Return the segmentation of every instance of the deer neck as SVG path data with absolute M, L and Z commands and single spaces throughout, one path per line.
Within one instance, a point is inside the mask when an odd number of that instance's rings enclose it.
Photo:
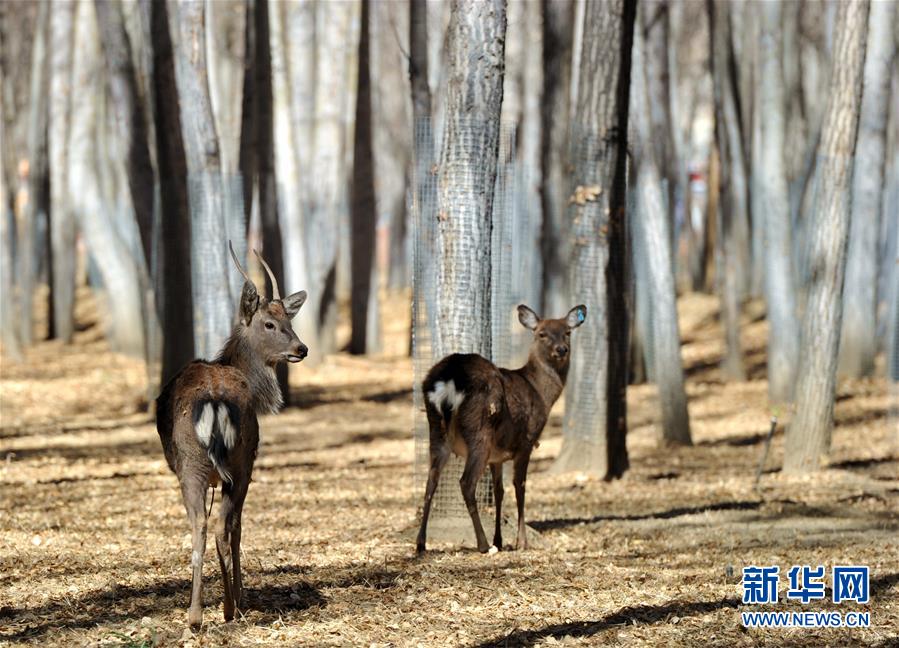
M 527 363 L 522 367 L 521 372 L 541 396 L 547 408 L 550 409 L 562 393 L 567 376 L 568 368 L 568 361 L 560 367 L 555 365 L 537 353 L 531 352 Z
M 216 363 L 233 367 L 239 370 L 246 377 L 252 396 L 253 407 L 257 414 L 276 413 L 283 404 L 282 396 L 275 372 L 273 367 L 265 363 L 263 359 L 253 350 L 249 342 L 243 334 L 242 327 L 238 326 L 234 330 L 216 359 Z

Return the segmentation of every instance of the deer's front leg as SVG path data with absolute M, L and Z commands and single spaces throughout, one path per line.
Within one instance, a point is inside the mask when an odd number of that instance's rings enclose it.
M 518 533 L 516 543 L 516 549 L 524 550 L 528 549 L 527 542 L 526 529 L 524 512 L 525 508 L 525 485 L 529 461 L 529 454 L 515 458 L 514 464 L 513 482 L 515 490 L 518 516 Z

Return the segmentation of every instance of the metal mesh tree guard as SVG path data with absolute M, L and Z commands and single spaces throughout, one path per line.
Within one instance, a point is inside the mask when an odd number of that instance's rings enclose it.
M 492 361 L 501 366 L 515 366 L 525 359 L 531 335 L 518 323 L 515 306 L 537 295 L 539 266 L 539 212 L 518 198 L 521 184 L 528 174 L 516 154 L 515 127 L 501 124 L 499 153 L 492 214 L 491 261 Z M 436 311 L 437 225 L 437 162 L 440 156 L 435 142 L 439 141 L 429 120 L 415 124 L 416 151 L 433 151 L 434 160 L 413 160 L 412 224 L 413 292 L 412 312 L 413 394 L 413 428 L 415 443 L 414 481 L 419 514 L 429 468 L 429 434 L 421 383 L 429 370 L 439 359 L 437 337 L 439 333 Z M 467 509 L 461 496 L 459 482 L 465 462 L 453 456 L 443 471 L 433 501 L 429 527 L 429 537 L 436 540 L 473 541 L 473 533 Z M 492 509 L 493 497 L 489 474 L 478 485 L 477 500 L 481 509 Z M 471 128 L 472 145 L 476 145 L 478 133 Z

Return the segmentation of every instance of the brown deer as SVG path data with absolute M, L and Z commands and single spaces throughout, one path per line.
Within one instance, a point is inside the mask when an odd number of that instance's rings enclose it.
M 430 434 L 430 465 L 421 525 L 417 540 L 417 553 L 425 551 L 427 525 L 433 496 L 442 470 L 452 452 L 466 460 L 460 483 L 462 494 L 473 523 L 479 551 L 483 553 L 489 549 L 476 504 L 476 487 L 488 464 L 491 468 L 496 512 L 493 546 L 502 550 L 501 515 L 503 494 L 502 463 L 511 459 L 518 514 L 518 531 L 516 548 L 527 549 L 524 512 L 526 476 L 531 453 L 538 441 L 553 405 L 562 393 L 569 368 L 570 332 L 586 319 L 586 306 L 580 305 L 573 308 L 565 318 L 541 320 L 529 307 L 520 304 L 518 311 L 520 323 L 535 333 L 527 364 L 516 370 L 500 368 L 478 354 L 453 354 L 444 358 L 431 369 L 422 385 Z
M 192 587 L 188 619 L 191 626 L 198 627 L 202 624 L 202 568 L 207 530 L 206 491 L 221 483 L 219 518 L 215 526 L 216 545 L 224 587 L 224 619 L 229 622 L 241 607 L 242 587 L 240 564 L 241 514 L 251 476 L 259 439 L 257 414 L 277 412 L 283 403 L 274 367 L 281 362 L 300 362 L 309 351 L 293 331 L 290 322 L 306 300 L 306 291 L 300 291 L 282 299 L 275 276 L 260 255 L 256 254 L 271 279 L 273 296 L 270 301 L 259 295 L 255 285 L 241 266 L 232 248 L 231 256 L 244 279 L 237 320 L 227 341 L 214 361 L 195 360 L 182 369 L 165 387 L 157 400 L 157 428 L 168 465 L 178 478 L 184 503 L 192 529 Z

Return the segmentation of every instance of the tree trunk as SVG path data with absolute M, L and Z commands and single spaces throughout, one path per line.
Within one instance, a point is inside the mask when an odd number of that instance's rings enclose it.
M 816 223 L 811 232 L 811 263 L 813 269 L 802 333 L 800 364 L 796 389 L 796 414 L 787 431 L 785 441 L 784 472 L 800 473 L 816 470 L 830 449 L 838 352 L 842 312 L 842 295 L 850 216 L 850 193 L 853 169 L 853 157 L 859 120 L 869 5 L 866 0 L 850 3 L 839 3 L 838 7 L 829 99 L 825 114 L 818 157 L 821 170 Z
M 370 0 L 362 0 L 361 25 L 358 54 L 358 68 L 354 138 L 353 173 L 351 193 L 352 220 L 351 295 L 351 330 L 350 352 L 354 354 L 371 353 L 379 349 L 379 325 L 377 268 L 375 261 L 376 240 L 375 236 L 376 214 L 372 142 L 371 88 L 369 51 L 370 45 Z
M 235 272 L 228 257 L 226 217 L 222 183 L 220 151 L 208 87 L 205 40 L 205 7 L 202 0 L 171 0 L 170 28 L 174 37 L 175 71 L 179 102 L 182 107 L 180 115 L 187 172 L 191 228 L 192 289 L 196 354 L 203 358 L 211 358 L 222 346 L 230 332 L 232 319 L 236 310 L 236 302 L 232 302 L 229 288 L 231 274 Z
M 867 49 L 865 59 L 863 91 L 851 195 L 851 220 L 845 281 L 843 319 L 839 365 L 841 374 L 851 377 L 872 376 L 877 346 L 877 308 L 878 242 L 883 201 L 886 151 L 886 130 L 890 99 L 891 67 L 894 63 L 896 2 L 875 2 L 870 5 Z
M 626 299 L 627 285 L 627 248 L 626 189 L 628 112 L 632 45 L 637 2 L 630 0 L 585 3 L 575 116 L 570 130 L 573 171 L 569 218 L 572 225 L 572 248 L 569 262 L 571 301 L 587 305 L 588 318 L 575 337 L 566 395 L 563 447 L 552 470 L 558 471 L 577 470 L 598 474 L 607 479 L 619 477 L 629 468 L 626 442 L 627 418 L 626 401 L 629 316 Z
M 541 313 L 561 313 L 569 308 L 566 271 L 569 240 L 567 229 L 566 212 L 568 175 L 565 168 L 567 155 L 568 139 L 574 4 L 573 0 L 542 0 L 543 32 L 543 99 L 541 105 L 541 197 L 543 218 L 541 235 L 542 281 Z
M 253 48 L 249 48 L 251 67 L 246 76 L 244 110 L 250 109 L 249 121 L 244 115 L 244 142 L 249 138 L 253 142 L 242 148 L 242 158 L 247 157 L 246 146 L 251 146 L 253 162 L 251 166 L 256 185 L 263 252 L 265 258 L 280 285 L 286 290 L 291 288 L 285 284 L 282 235 L 279 221 L 277 188 L 275 172 L 274 146 L 273 87 L 268 0 L 253 0 L 252 15 L 247 18 L 248 34 L 252 35 Z M 281 363 L 276 370 L 285 406 L 290 403 L 290 396 L 287 365 Z M 245 187 L 244 196 L 252 196 L 253 177 L 244 176 Z M 249 205 L 245 204 L 245 212 L 249 221 Z
M 652 329 L 653 349 L 651 355 L 662 411 L 662 440 L 667 443 L 690 445 L 691 439 L 680 347 L 674 278 L 671 255 L 669 215 L 664 208 L 664 195 L 657 157 L 662 150 L 652 145 L 658 124 L 653 122 L 649 106 L 661 99 L 649 95 L 651 85 L 648 81 L 655 63 L 649 63 L 644 57 L 644 41 L 640 33 L 634 38 L 632 72 L 632 92 L 631 103 L 634 107 L 634 130 L 636 137 L 634 144 L 635 162 L 638 171 L 637 186 L 639 207 L 637 216 L 640 220 L 644 254 L 642 259 L 648 266 L 650 300 L 652 304 Z
M 786 102 L 781 57 L 783 36 L 781 26 L 782 6 L 777 3 L 765 3 L 761 6 L 760 73 L 759 77 L 761 142 L 760 190 L 765 224 L 765 283 L 769 329 L 768 340 L 768 386 L 769 398 L 772 403 L 782 403 L 792 400 L 798 352 L 798 323 L 792 255 L 791 234 L 787 180 L 784 159 L 785 154 Z
M 313 291 L 313 297 L 300 312 L 297 318 L 304 331 L 314 328 L 317 332 L 317 350 L 309 345 L 312 362 L 336 351 L 337 287 L 338 261 L 342 221 L 348 206 L 346 200 L 349 172 L 346 164 L 347 132 L 344 121 L 350 73 L 349 61 L 346 50 L 356 6 L 349 1 L 317 6 L 316 24 L 314 84 L 314 118 L 310 167 L 308 173 L 301 177 L 305 197 L 304 212 L 309 227 L 305 239 L 310 287 Z
M 95 0 L 96 13 L 100 31 L 100 38 L 106 62 L 109 88 L 116 114 L 116 120 L 121 140 L 127 144 L 126 172 L 143 248 L 144 257 L 148 270 L 152 261 L 152 235 L 155 194 L 155 178 L 150 156 L 145 108 L 138 91 L 138 85 L 131 45 L 126 29 L 121 6 L 111 0 Z
M 433 347 L 436 359 L 453 352 L 473 352 L 491 358 L 491 252 L 493 201 L 498 158 L 500 117 L 503 94 L 504 48 L 506 28 L 506 0 L 453 0 L 447 38 L 448 76 L 443 143 L 438 175 L 437 306 L 438 336 Z
M 76 272 L 76 223 L 70 207 L 67 178 L 68 164 L 68 139 L 70 123 L 73 45 L 75 4 L 64 3 L 53 8 L 50 21 L 52 47 L 48 137 L 50 165 L 51 207 L 50 235 L 52 259 L 51 288 L 52 322 L 53 326 L 49 336 L 58 338 L 67 343 L 71 342 L 74 331 L 74 307 Z
M 371 8 L 371 45 L 373 150 L 375 189 L 378 204 L 376 232 L 379 241 L 386 235 L 387 264 L 379 267 L 387 275 L 381 279 L 391 290 L 410 286 L 411 272 L 409 250 L 410 212 L 407 208 L 407 196 L 410 180 L 409 166 L 410 162 L 412 129 L 409 81 L 406 70 L 409 49 L 407 32 L 398 28 L 408 23 L 409 2 L 373 2 Z
M 14 361 L 19 361 L 22 357 L 18 334 L 16 327 L 16 299 L 13 291 L 12 272 L 13 261 L 12 254 L 13 244 L 12 213 L 6 173 L 0 171 L 0 292 L 4 296 L 0 300 L 0 340 L 3 346 L 4 353 Z M 0 116 L 0 151 L 6 144 L 5 120 Z M 4 70 L 0 70 L 1 77 Z
M 33 295 L 37 265 L 36 260 L 39 256 L 37 244 L 38 221 L 45 216 L 48 209 L 46 188 L 48 171 L 48 123 L 49 55 L 47 51 L 47 41 L 49 34 L 50 12 L 49 3 L 39 3 L 37 13 L 33 43 L 29 89 L 27 136 L 28 169 L 20 181 L 25 186 L 24 205 L 20 201 L 16 213 L 16 281 L 18 296 L 18 338 L 23 347 L 29 347 L 33 341 Z
M 273 146 L 279 222 L 283 240 L 284 284 L 286 290 L 306 289 L 314 294 L 324 287 L 311 281 L 307 261 L 307 246 L 317 244 L 309 239 L 306 229 L 308 199 L 303 192 L 302 179 L 311 172 L 311 156 L 315 99 L 315 6 L 310 2 L 295 3 L 269 3 L 269 33 L 272 81 Z M 310 350 L 308 361 L 316 362 L 321 356 L 317 327 L 302 315 L 313 304 L 308 304 L 291 323 L 306 342 Z
M 157 259 L 153 264 L 156 306 L 163 333 L 161 383 L 165 384 L 187 363 L 195 357 L 191 273 L 191 232 L 186 160 L 183 145 L 173 49 L 169 31 L 168 8 L 166 2 L 142 0 L 141 17 L 148 23 L 143 29 L 150 34 L 152 46 L 152 109 L 155 138 L 154 142 L 158 172 L 160 203 L 159 225 L 154 230 Z
M 108 313 L 108 336 L 113 350 L 143 359 L 145 351 L 145 323 L 142 310 L 143 294 L 138 266 L 143 261 L 134 257 L 126 242 L 119 235 L 116 224 L 115 202 L 102 194 L 100 165 L 105 152 L 97 145 L 101 138 L 101 108 L 104 90 L 104 81 L 95 4 L 82 2 L 76 6 L 75 43 L 73 62 L 73 91 L 71 107 L 67 182 L 70 199 L 69 207 L 76 218 L 101 277 L 105 294 L 105 306 Z
M 247 69 L 246 44 L 247 0 L 205 0 L 206 44 L 208 89 L 216 133 L 218 137 L 221 169 L 222 199 L 226 238 L 231 241 L 239 257 L 243 258 L 246 253 L 246 234 L 248 225 L 243 204 L 245 178 L 240 175 L 240 156 L 242 133 L 242 117 L 244 77 Z M 231 271 L 228 276 L 231 302 L 236 305 L 239 301 L 244 279 L 239 273 Z
M 721 306 L 721 319 L 725 334 L 725 353 L 721 369 L 725 379 L 744 380 L 746 376 L 741 353 L 739 324 L 741 284 L 738 272 L 748 260 L 748 255 L 740 255 L 746 248 L 747 187 L 736 91 L 735 67 L 729 17 L 731 5 L 724 0 L 708 0 L 710 32 L 711 66 L 715 107 L 715 138 L 720 168 L 718 175 L 720 201 L 717 209 L 719 270 L 716 277 Z

